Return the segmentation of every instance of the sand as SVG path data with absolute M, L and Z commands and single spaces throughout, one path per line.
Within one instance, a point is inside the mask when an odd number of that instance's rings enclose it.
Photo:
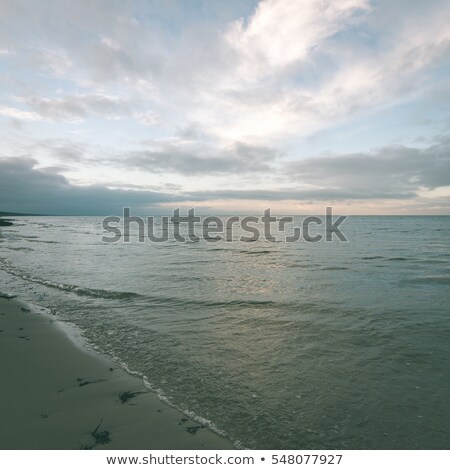
M 156 394 L 147 390 L 140 378 L 130 375 L 107 357 L 76 344 L 72 341 L 59 324 L 47 316 L 31 311 L 28 306 L 13 299 L 0 298 L 0 372 L 1 376 L 0 397 L 0 449 L 76 449 L 85 448 L 126 450 L 131 449 L 233 449 L 231 442 L 194 422 L 176 410 L 160 401 Z M 140 393 L 123 403 L 118 396 L 126 391 Z

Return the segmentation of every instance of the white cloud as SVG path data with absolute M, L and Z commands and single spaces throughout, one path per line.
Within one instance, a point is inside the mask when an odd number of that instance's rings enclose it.
M 74 64 L 70 57 L 68 52 L 64 48 L 58 47 L 47 48 L 45 47 L 38 47 L 31 52 L 31 63 L 35 65 L 41 72 L 55 77 L 68 78 L 73 71 L 73 66 Z
M 14 107 L 0 106 L 0 115 L 5 117 L 19 120 L 30 121 L 37 121 L 41 119 L 38 113 L 28 111 L 24 111 Z
M 373 18 L 394 16 L 396 6 L 383 5 L 383 12 L 377 11 L 377 5 L 366 0 L 262 0 L 248 19 L 235 20 L 216 32 L 202 32 L 201 42 L 195 35 L 172 37 L 168 34 L 158 36 L 153 24 L 134 20 L 129 9 L 115 5 L 102 18 L 96 8 L 89 7 L 90 19 L 80 30 L 80 44 L 71 43 L 69 34 L 51 38 L 52 28 L 46 29 L 47 41 L 33 46 L 32 64 L 54 76 L 76 82 L 79 88 L 70 97 L 37 96 L 28 102 L 36 113 L 50 114 L 53 119 L 77 122 L 90 113 L 116 120 L 124 114 L 150 126 L 162 121 L 176 130 L 190 122 L 199 122 L 223 144 L 237 140 L 241 141 L 270 143 L 291 135 L 306 136 L 353 116 L 358 112 L 392 104 L 427 86 L 424 80 L 426 69 L 446 53 L 449 40 L 448 28 L 449 8 L 428 8 L 428 15 L 415 16 L 401 8 L 401 16 L 409 19 L 396 27 L 390 22 L 385 26 Z M 88 96 L 120 94 L 123 103 L 109 103 L 116 109 L 111 112 L 96 111 L 105 106 L 85 104 Z M 80 15 L 83 9 L 74 8 L 73 15 Z M 366 41 L 367 37 L 375 37 L 374 44 Z M 382 39 L 383 47 L 377 45 Z
M 100 43 L 105 46 L 111 49 L 118 50 L 122 49 L 121 48 L 120 44 L 116 41 L 110 37 L 101 35 L 100 38 Z
M 321 45 L 324 41 L 343 29 L 356 20 L 358 13 L 369 10 L 369 0 L 342 0 L 338 2 L 331 0 L 265 0 L 260 2 L 253 16 L 246 23 L 243 19 L 233 22 L 226 33 L 225 38 L 230 47 L 237 53 L 238 57 L 237 75 L 244 80 L 257 80 L 275 73 L 292 64 L 308 60 L 313 50 Z
M 87 95 L 81 94 L 75 95 L 70 95 L 59 98 L 49 98 L 33 97 L 26 100 L 29 106 L 40 116 L 44 119 L 67 122 L 78 122 L 82 121 L 90 114 L 101 116 L 107 119 L 116 119 L 130 114 L 128 103 L 117 97 L 113 96 L 94 94 Z
M 137 116 L 137 119 L 142 123 L 148 126 L 152 126 L 158 124 L 161 120 L 161 116 L 157 113 L 153 111 L 148 111 L 144 113 Z
M 386 47 L 380 48 L 367 44 L 352 29 L 357 21 L 369 21 L 371 10 L 367 1 L 347 1 L 343 2 L 264 0 L 245 26 L 243 19 L 233 24 L 225 35 L 226 43 L 238 54 L 233 68 L 225 71 L 217 87 L 203 91 L 204 105 L 194 109 L 193 119 L 209 123 L 214 132 L 224 139 L 245 139 L 268 142 L 291 135 L 307 135 L 337 124 L 361 111 L 372 110 L 399 102 L 428 87 L 427 75 L 432 72 L 432 66 L 446 58 L 450 50 L 449 7 L 434 11 L 426 17 L 412 18 L 396 31 L 376 31 L 379 36 L 386 35 Z M 353 41 L 339 39 L 334 36 L 342 31 L 351 36 Z M 358 28 L 367 27 L 367 23 L 359 23 Z M 314 80 L 307 80 L 311 74 Z

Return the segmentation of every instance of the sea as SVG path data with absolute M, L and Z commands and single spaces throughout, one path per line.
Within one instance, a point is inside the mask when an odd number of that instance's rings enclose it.
M 130 242 L 106 243 L 102 217 L 22 217 L 15 217 L 14 226 L 0 228 L 0 289 L 42 308 L 74 328 L 91 347 L 108 355 L 131 373 L 142 377 L 147 387 L 159 395 L 160 399 L 234 442 L 237 448 L 262 449 L 450 449 L 450 216 L 351 216 L 340 226 L 347 240 L 326 241 L 240 240 L 239 227 L 231 240 L 213 240 L 152 242 L 138 233 L 138 225 L 130 227 Z

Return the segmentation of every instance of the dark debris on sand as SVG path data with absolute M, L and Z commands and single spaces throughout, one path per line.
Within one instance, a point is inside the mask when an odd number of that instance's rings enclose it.
M 93 384 L 106 381 L 106 379 L 98 379 L 90 381 L 88 380 L 84 380 L 81 378 L 77 378 L 78 385 L 81 387 L 91 384 Z
M 106 431 L 99 432 L 99 429 L 102 423 L 102 419 L 99 424 L 96 428 L 91 434 L 94 438 L 95 440 L 95 445 L 103 445 L 108 443 L 111 442 L 110 434 L 109 431 L 104 430 Z
M 95 445 L 94 444 L 90 445 L 86 444 L 81 444 L 80 442 L 80 446 L 79 449 L 82 450 L 91 450 L 93 449 Z
M 206 427 L 203 425 L 197 425 L 199 426 L 194 426 L 186 427 L 186 431 L 191 434 L 194 435 L 201 429 L 203 429 Z
M 90 450 L 94 449 L 97 445 L 103 445 L 108 443 L 111 442 L 110 434 L 109 431 L 99 431 L 100 427 L 102 424 L 102 419 L 101 417 L 100 422 L 96 428 L 91 432 L 91 436 L 96 440 L 93 444 L 80 444 L 79 450 Z
M 147 392 L 139 391 L 135 392 L 131 391 L 127 391 L 119 394 L 119 399 L 121 402 L 123 404 L 139 395 L 146 393 Z

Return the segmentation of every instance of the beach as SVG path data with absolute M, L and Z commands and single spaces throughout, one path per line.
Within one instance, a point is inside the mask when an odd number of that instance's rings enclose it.
M 75 344 L 61 327 L 60 322 L 52 320 L 49 316 L 32 311 L 30 307 L 16 299 L 0 298 L 0 368 L 2 379 L 0 390 L 0 412 L 2 419 L 0 430 L 0 449 L 233 449 L 231 443 L 162 402 L 156 394 L 145 388 L 142 378 L 132 376 L 106 356 Z
M 233 242 L 141 242 L 137 223 L 131 226 L 130 242 L 103 243 L 102 217 L 17 217 L 13 226 L 2 227 L 0 243 L 0 292 L 17 296 L 13 300 L 2 299 L 0 321 L 1 423 L 0 448 L 60 448 L 159 449 L 208 448 L 285 449 L 448 449 L 450 410 L 447 398 L 449 389 L 449 256 L 448 217 L 350 217 L 345 223 L 345 234 L 351 242 L 309 243 L 241 242 L 237 230 Z M 140 392 L 154 391 L 130 397 L 125 392 Z M 17 299 L 31 306 L 18 306 Z

